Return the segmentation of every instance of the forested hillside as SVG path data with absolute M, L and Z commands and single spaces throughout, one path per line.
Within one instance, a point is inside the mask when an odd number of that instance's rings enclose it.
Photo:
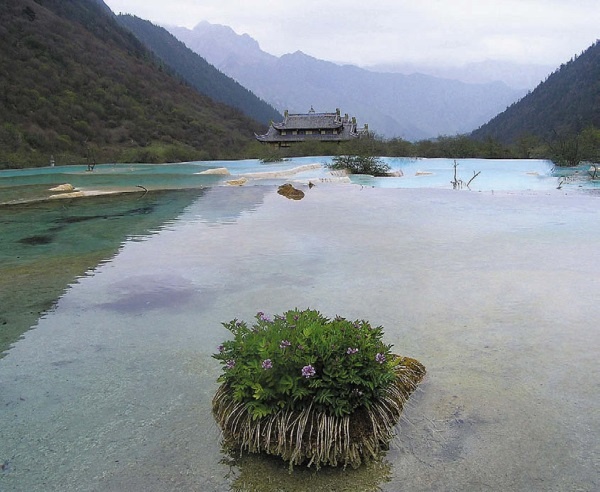
M 234 157 L 252 140 L 253 132 L 262 130 L 264 126 L 244 115 L 239 111 L 202 95 L 176 77 L 129 31 L 120 25 L 108 7 L 100 0 L 3 0 L 0 12 L 0 168 L 48 164 L 52 155 L 58 164 L 94 161 L 102 162 L 127 161 L 153 162 Z
M 118 15 L 119 22 L 133 32 L 138 39 L 153 52 L 167 65 L 200 92 L 216 100 L 237 108 L 254 119 L 268 126 L 270 121 L 279 121 L 283 118 L 279 112 L 234 80 L 221 72 L 163 28 L 155 25 L 150 22 L 131 15 Z
M 553 73 L 532 92 L 471 134 L 478 139 L 492 138 L 504 143 L 510 143 L 531 136 L 550 141 L 581 133 L 585 129 L 592 126 L 600 129 L 600 42 L 597 42 L 580 55 L 562 66 Z

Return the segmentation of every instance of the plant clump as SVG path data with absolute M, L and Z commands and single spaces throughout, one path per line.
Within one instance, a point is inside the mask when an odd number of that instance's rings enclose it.
M 390 166 L 381 159 L 373 155 L 340 155 L 334 157 L 328 167 L 335 170 L 346 170 L 351 174 L 362 174 L 374 176 L 390 176 Z
M 222 362 L 223 372 L 218 381 L 222 383 L 213 400 L 213 413 L 223 432 L 225 448 L 255 453 L 262 452 L 279 456 L 292 465 L 359 466 L 362 462 L 377 458 L 389 445 L 404 404 L 424 375 L 426 370 L 418 361 L 393 354 L 390 345 L 383 344 L 383 327 L 374 327 L 364 320 L 351 321 L 341 317 L 328 319 L 315 310 L 295 310 L 270 318 L 259 312 L 252 326 L 236 319 L 223 324 L 233 335 L 233 339 L 224 342 L 213 357 Z

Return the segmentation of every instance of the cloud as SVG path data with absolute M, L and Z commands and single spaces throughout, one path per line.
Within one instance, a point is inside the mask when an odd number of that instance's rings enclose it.
M 181 0 L 106 0 L 107 4 L 116 12 L 129 12 L 156 23 L 193 27 L 202 20 L 230 26 L 239 34 L 246 33 L 258 41 L 265 51 L 279 55 L 299 50 L 321 59 L 365 65 L 388 62 L 410 62 L 451 65 L 493 59 L 558 65 L 589 46 L 596 40 L 600 14 L 596 0 L 423 0 L 397 0 L 326 2 L 319 0 Z

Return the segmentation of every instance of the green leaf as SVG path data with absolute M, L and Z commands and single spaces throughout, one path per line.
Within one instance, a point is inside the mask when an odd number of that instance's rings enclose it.
M 290 375 L 286 373 L 279 381 L 277 385 L 277 390 L 282 393 L 287 395 L 291 392 L 294 387 L 295 383 L 295 379 Z
M 312 335 L 314 330 L 312 326 L 307 326 L 309 327 L 305 327 L 302 331 L 302 333 L 306 339 L 310 339 Z
M 331 405 L 333 402 L 333 392 L 329 389 L 326 389 L 319 391 L 315 397 L 315 402 L 323 404 L 324 403 Z
M 309 389 L 301 386 L 298 386 L 293 390 L 292 395 L 295 400 L 304 398 L 310 395 L 311 393 Z
M 253 390 L 253 398 L 257 400 L 259 400 L 264 397 L 265 392 L 263 387 L 259 383 L 255 383 L 251 385 L 251 386 Z
M 264 404 L 257 402 L 249 402 L 246 406 L 246 408 L 251 415 L 254 420 L 265 417 L 266 416 L 273 412 L 269 407 Z

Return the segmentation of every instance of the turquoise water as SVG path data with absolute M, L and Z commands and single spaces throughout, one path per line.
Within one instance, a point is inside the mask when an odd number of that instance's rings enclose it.
M 263 164 L 256 160 L 198 162 L 158 165 L 150 164 L 107 164 L 97 165 L 92 172 L 87 171 L 87 166 L 63 166 L 18 170 L 8 170 L 0 171 L 0 204 L 45 199 L 54 194 L 49 188 L 67 183 L 79 190 L 88 191 L 102 191 L 139 192 L 139 190 L 197 188 L 223 184 L 228 180 L 252 173 L 274 173 L 288 170 L 308 164 L 320 165 L 321 161 L 326 162 L 329 158 L 298 158 L 284 163 Z M 225 167 L 230 171 L 229 175 L 200 174 L 206 170 Z M 316 169 L 307 175 L 313 178 L 327 175 L 325 169 Z M 265 185 L 269 180 L 264 177 L 257 181 Z M 305 177 L 307 173 L 295 173 L 295 177 Z
M 191 203 L 204 193 L 206 189 L 142 192 L 119 195 L 112 195 L 66 200 L 41 201 L 0 207 L 0 354 L 36 323 L 41 314 L 52 308 L 57 300 L 73 282 L 91 272 L 100 264 L 111 259 L 127 240 L 137 240 L 153 234 L 166 227 Z
M 491 191 L 544 190 L 555 189 L 559 184 L 564 173 L 570 177 L 562 186 L 569 188 L 580 186 L 595 187 L 594 183 L 586 179 L 586 173 L 584 167 L 565 170 L 557 169 L 547 160 L 509 160 L 457 159 L 457 173 L 456 180 L 462 181 L 462 188 L 474 191 Z M 452 183 L 455 179 L 454 174 L 454 159 L 385 159 L 393 170 L 401 169 L 404 176 L 396 178 L 357 177 L 355 181 L 362 184 L 393 188 L 422 188 L 453 189 Z M 472 178 L 468 189 L 467 184 Z
M 163 165 L 135 164 L 106 164 L 96 166 L 93 172 L 88 172 L 86 166 L 66 166 L 38 169 L 0 171 L 0 203 L 40 199 L 50 196 L 49 188 L 66 182 L 83 191 L 112 191 L 135 192 L 145 189 L 186 188 L 197 188 L 225 184 L 229 180 L 244 177 L 248 178 L 247 184 L 277 184 L 283 179 L 298 183 L 340 181 L 339 173 L 330 173 L 325 164 L 332 162 L 330 157 L 302 157 L 278 163 L 264 164 L 256 160 L 195 162 Z M 550 161 L 540 160 L 432 159 L 384 158 L 393 171 L 402 171 L 402 177 L 374 178 L 370 176 L 350 176 L 344 180 L 360 185 L 387 188 L 414 188 L 453 189 L 452 181 L 461 180 L 461 188 L 467 189 L 467 183 L 472 179 L 468 188 L 473 191 L 520 191 L 531 190 L 540 191 L 556 189 L 599 189 L 600 181 L 590 181 L 586 166 L 566 169 L 554 168 Z M 215 168 L 227 168 L 228 175 L 210 175 L 200 173 Z M 454 161 L 458 164 L 456 179 L 454 175 Z
M 555 187 L 557 176 L 543 190 L 514 185 L 508 190 L 411 189 L 337 184 L 315 170 L 294 179 L 307 196 L 299 202 L 278 195 L 275 177 L 240 187 L 214 186 L 46 202 L 0 207 L 1 240 L 3 291 L 22 292 L 14 298 L 35 301 L 43 281 L 52 307 L 30 315 L 29 329 L 0 360 L 0 491 L 130 491 L 201 490 L 227 491 L 382 490 L 597 490 L 600 427 L 598 375 L 600 264 L 594 260 L 594 247 L 600 243 L 600 197 L 592 187 Z M 292 476 L 281 462 L 257 456 L 232 457 L 222 453 L 210 406 L 220 367 L 210 356 L 227 334 L 220 323 L 235 318 L 250 320 L 258 310 L 272 315 L 293 307 L 313 307 L 332 317 L 364 318 L 385 328 L 386 339 L 398 353 L 414 357 L 427 365 L 428 375 L 404 412 L 397 441 L 381 463 L 356 470 L 295 470 Z M 258 172 L 261 164 L 246 160 L 244 172 Z M 536 176 L 517 172 L 516 183 Z M 16 310 L 3 301 L 1 316 Z M 518 168 L 543 171 L 528 161 Z M 285 163 L 280 170 L 308 163 Z M 310 189 L 303 181 L 313 180 L 318 185 Z M 40 275 L 30 285 L 32 271 Z

